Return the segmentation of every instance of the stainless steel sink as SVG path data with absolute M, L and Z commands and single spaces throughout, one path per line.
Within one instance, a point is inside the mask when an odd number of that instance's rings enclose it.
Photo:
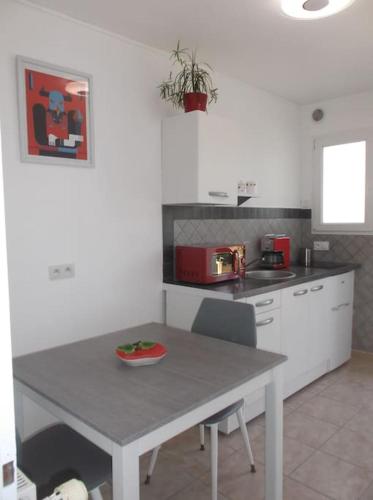
M 245 272 L 245 277 L 248 278 L 262 280 L 283 280 L 290 279 L 296 277 L 296 274 L 292 272 L 284 270 L 254 270 Z

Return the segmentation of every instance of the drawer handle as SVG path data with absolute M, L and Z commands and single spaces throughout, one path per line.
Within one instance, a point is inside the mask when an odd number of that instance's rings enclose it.
M 273 317 L 269 317 L 271 318 L 268 318 L 264 320 L 262 320 L 256 323 L 256 326 L 259 327 L 268 325 L 274 322 L 274 318 Z
M 351 304 L 349 303 L 343 303 L 337 306 L 332 308 L 332 311 L 338 311 L 342 308 L 347 307 Z
M 262 307 L 267 306 L 273 304 L 274 300 L 275 299 L 266 299 L 268 300 L 264 300 L 259 302 L 254 305 L 257 307 Z
M 300 290 L 293 293 L 293 294 L 295 297 L 300 296 L 302 296 L 308 293 L 308 290 L 306 289 L 302 290 Z
M 217 191 L 210 191 L 208 192 L 209 196 L 216 197 L 224 198 L 228 198 L 229 196 L 227 192 Z
M 322 285 L 317 286 L 311 287 L 311 292 L 316 292 L 321 290 L 325 287 Z

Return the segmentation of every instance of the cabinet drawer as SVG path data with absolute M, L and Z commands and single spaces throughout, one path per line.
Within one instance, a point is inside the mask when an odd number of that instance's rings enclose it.
M 268 311 L 280 308 L 280 292 L 273 292 L 271 293 L 263 294 L 256 296 L 246 298 L 246 303 L 254 305 L 256 314 L 261 314 Z
M 280 311 L 275 309 L 271 311 L 264 313 L 256 315 L 257 339 L 257 348 L 278 353 L 282 353 L 280 318 L 281 318 Z

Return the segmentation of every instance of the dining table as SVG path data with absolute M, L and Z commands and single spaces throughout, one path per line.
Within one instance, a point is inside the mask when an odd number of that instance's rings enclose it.
M 114 500 L 140 500 L 139 456 L 199 423 L 217 412 L 260 389 L 265 389 L 265 500 L 282 500 L 283 456 L 283 401 L 282 368 L 287 358 L 283 355 L 193 333 L 157 323 L 148 323 L 14 358 L 13 363 L 16 407 L 16 424 L 21 437 L 24 432 L 25 420 L 23 409 L 24 396 L 30 399 L 112 456 L 112 483 Z M 149 366 L 126 366 L 115 354 L 116 347 L 121 344 L 133 343 L 140 340 L 159 342 L 167 348 L 167 355 L 159 363 Z

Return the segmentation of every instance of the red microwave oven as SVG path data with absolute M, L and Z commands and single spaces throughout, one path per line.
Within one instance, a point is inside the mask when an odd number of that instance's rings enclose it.
M 229 280 L 237 279 L 245 276 L 245 245 L 233 244 L 235 245 L 209 246 L 176 246 L 175 253 L 175 261 L 176 279 L 180 281 L 202 284 L 209 284 Z

